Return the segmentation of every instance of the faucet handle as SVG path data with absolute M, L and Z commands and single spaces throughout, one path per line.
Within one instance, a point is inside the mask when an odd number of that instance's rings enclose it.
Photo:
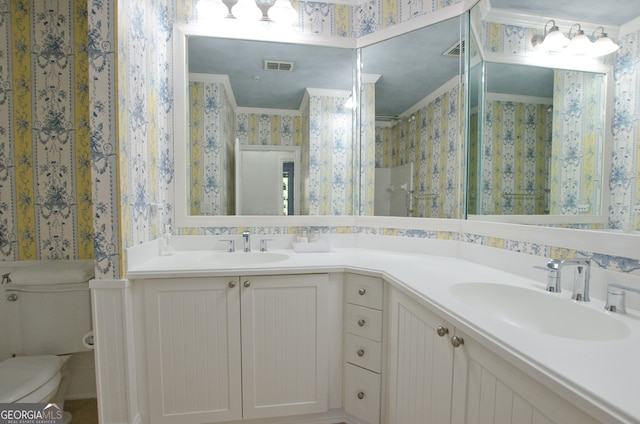
M 625 304 L 626 292 L 631 292 L 640 293 L 640 289 L 636 289 L 631 287 L 615 284 L 609 284 L 607 288 L 607 296 L 605 308 L 607 311 L 614 312 L 622 314 L 626 314 L 626 306 Z
M 559 272 L 560 271 L 556 268 L 547 264 L 547 266 L 534 266 L 535 269 L 539 269 L 547 272 L 547 280 L 546 291 L 556 293 L 561 293 L 561 282 Z
M 227 242 L 228 244 L 228 246 L 227 251 L 231 253 L 235 251 L 235 243 L 233 239 L 223 239 L 219 241 L 222 242 Z
M 273 239 L 261 239 L 260 242 L 260 251 L 262 252 L 266 252 L 268 247 L 267 244 L 269 241 L 273 241 Z

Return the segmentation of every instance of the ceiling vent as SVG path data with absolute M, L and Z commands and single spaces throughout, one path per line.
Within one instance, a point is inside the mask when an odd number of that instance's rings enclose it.
M 464 40 L 462 40 L 462 41 L 455 44 L 448 49 L 443 53 L 444 56 L 455 57 L 459 57 L 464 54 L 465 44 Z
M 264 60 L 264 70 L 273 71 L 289 71 L 289 72 L 293 70 L 294 63 L 292 62 L 281 61 L 269 60 Z

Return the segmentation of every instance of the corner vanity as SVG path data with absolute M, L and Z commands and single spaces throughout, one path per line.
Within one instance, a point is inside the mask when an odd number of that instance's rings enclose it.
M 467 423 L 640 423 L 638 350 L 640 346 L 640 319 L 633 310 L 625 315 L 606 312 L 602 301 L 572 302 L 570 290 L 554 293 L 545 292 L 545 274 L 537 280 L 458 258 L 448 243 L 439 241 L 441 255 L 339 246 L 326 253 L 297 253 L 286 248 L 248 254 L 206 250 L 177 250 L 172 256 L 151 256 L 131 264 L 127 274 L 131 305 L 132 376 L 139 408 L 138 423 L 350 423 L 354 424 Z

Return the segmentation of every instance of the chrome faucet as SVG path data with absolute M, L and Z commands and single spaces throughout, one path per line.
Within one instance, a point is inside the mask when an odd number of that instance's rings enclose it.
M 251 251 L 250 246 L 250 232 L 248 231 L 244 231 L 242 234 L 242 236 L 244 240 L 244 252 L 249 252 Z
M 549 272 L 548 277 L 547 290 L 553 292 L 561 292 L 561 270 L 566 266 L 571 265 L 576 267 L 574 278 L 572 300 L 590 302 L 589 290 L 591 258 L 580 258 L 578 259 L 552 259 L 547 264 L 547 268 Z

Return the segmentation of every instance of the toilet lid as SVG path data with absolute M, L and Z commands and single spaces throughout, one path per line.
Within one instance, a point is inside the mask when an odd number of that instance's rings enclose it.
M 0 403 L 12 403 L 34 391 L 51 379 L 61 368 L 64 362 L 62 358 L 54 355 L 44 355 L 40 356 L 31 356 L 13 357 L 0 362 Z

